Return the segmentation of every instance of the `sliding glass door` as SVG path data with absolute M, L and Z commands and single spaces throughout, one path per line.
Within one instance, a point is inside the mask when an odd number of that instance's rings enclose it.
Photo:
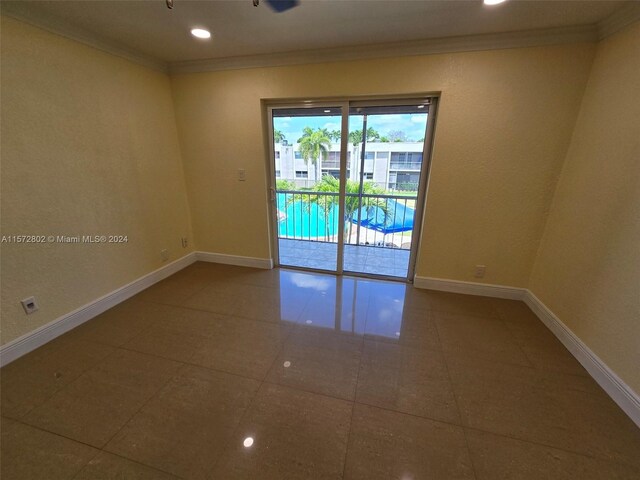
M 330 271 L 337 271 L 340 221 L 340 183 L 342 106 L 327 105 L 313 108 L 285 108 L 272 110 L 274 193 L 272 197 L 275 203 L 276 227 L 280 265 Z
M 424 102 L 409 105 L 351 106 L 349 120 L 349 135 L 350 145 L 357 160 L 351 175 L 347 180 L 345 202 L 348 234 L 345 238 L 344 259 L 344 271 L 406 278 L 409 273 L 410 256 L 416 221 L 416 213 L 423 163 L 428 107 Z
M 427 159 L 430 131 L 429 110 L 434 108 L 431 98 L 368 102 L 337 102 L 333 104 L 269 108 L 272 138 L 272 199 L 273 227 L 277 241 L 277 264 L 284 266 L 336 272 L 407 279 L 412 277 L 426 186 Z

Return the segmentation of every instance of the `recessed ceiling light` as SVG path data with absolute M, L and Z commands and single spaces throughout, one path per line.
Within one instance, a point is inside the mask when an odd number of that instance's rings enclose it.
M 255 440 L 251 437 L 246 437 L 243 442 L 244 447 L 247 448 L 251 447 L 253 445 L 254 441 Z
M 191 30 L 191 34 L 196 37 L 199 38 L 203 39 L 207 39 L 211 37 L 211 33 L 207 30 L 198 28 L 194 28 Z
M 324 113 L 329 113 L 332 111 L 330 109 L 326 109 L 325 108 Z
M 426 106 L 422 105 L 418 105 L 417 107 L 418 109 L 422 109 Z
M 483 0 L 483 3 L 486 5 L 496 5 L 504 2 L 507 0 Z

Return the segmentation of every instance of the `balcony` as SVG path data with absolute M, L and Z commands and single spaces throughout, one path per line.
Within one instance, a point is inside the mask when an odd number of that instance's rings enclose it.
M 414 216 L 415 197 L 392 195 L 361 195 L 349 193 L 345 200 L 344 271 L 407 278 Z M 281 265 L 336 271 L 338 251 L 339 209 L 339 194 L 335 192 L 318 192 L 302 190 L 279 190 L 277 194 L 279 252 Z
M 422 162 L 395 161 L 392 160 L 390 163 L 390 170 L 413 171 L 420 171 L 422 167 Z
M 329 169 L 340 169 L 340 159 L 326 159 L 321 161 L 321 164 L 322 168 Z M 350 167 L 350 160 L 347 160 L 347 169 L 351 168 Z

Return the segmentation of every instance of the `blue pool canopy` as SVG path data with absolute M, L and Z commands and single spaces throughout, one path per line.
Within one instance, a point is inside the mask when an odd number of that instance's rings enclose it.
M 387 204 L 387 214 L 386 218 L 383 210 L 378 207 L 361 207 L 361 226 L 378 231 L 384 234 L 395 233 L 412 230 L 414 226 L 414 222 L 415 210 L 390 198 Z M 358 223 L 358 215 L 356 210 L 351 221 L 354 223 Z

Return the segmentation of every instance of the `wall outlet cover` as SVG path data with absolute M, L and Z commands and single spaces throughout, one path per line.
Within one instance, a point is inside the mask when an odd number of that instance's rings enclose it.
M 39 310 L 39 307 L 35 299 L 36 298 L 32 296 L 22 300 L 21 303 L 26 314 L 28 315 L 33 313 Z

